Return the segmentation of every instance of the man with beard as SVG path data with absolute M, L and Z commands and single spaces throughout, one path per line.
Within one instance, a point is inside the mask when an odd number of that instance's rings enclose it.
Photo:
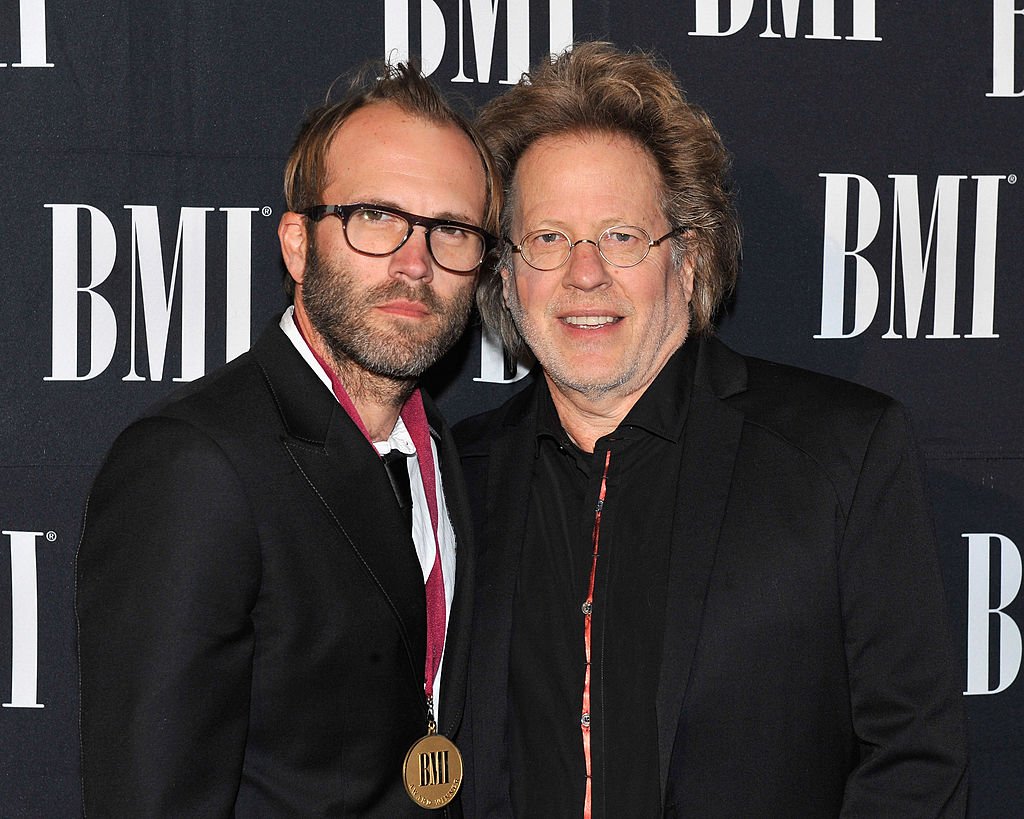
M 92 489 L 77 561 L 83 780 L 87 816 L 413 816 L 446 804 L 447 815 L 462 815 L 455 796 L 461 777 L 455 740 L 463 708 L 472 569 L 464 491 L 449 432 L 430 402 L 416 387 L 417 377 L 453 345 L 468 318 L 477 271 L 488 250 L 498 205 L 492 162 L 473 130 L 416 71 L 400 65 L 307 116 L 284 172 L 287 205 L 278 230 L 293 305 L 263 333 L 250 352 L 176 394 L 128 428 L 116 441 Z
M 728 156 L 707 114 L 686 100 L 671 73 L 645 55 L 624 53 L 607 44 L 585 43 L 538 68 L 484 109 L 479 122 L 507 186 L 502 226 L 506 252 L 481 281 L 478 299 L 484 319 L 512 349 L 528 345 L 542 366 L 542 378 L 491 414 L 464 422 L 456 431 L 478 526 L 474 633 L 465 736 L 471 738 L 465 812 L 480 817 L 962 817 L 968 792 L 961 700 L 927 505 L 904 411 L 887 397 L 846 382 L 738 355 L 712 336 L 713 313 L 735 280 L 740 237 L 727 179 Z

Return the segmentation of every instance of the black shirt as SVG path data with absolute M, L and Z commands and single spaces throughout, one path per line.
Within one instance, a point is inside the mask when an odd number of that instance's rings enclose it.
M 695 361 L 686 344 L 669 361 L 614 432 L 597 440 L 593 454 L 578 450 L 562 428 L 545 384 L 537 386 L 539 428 L 524 542 L 514 602 L 510 678 L 510 754 L 512 802 L 517 817 L 582 817 L 586 781 L 581 727 L 585 663 L 583 610 L 592 565 L 595 510 L 607 453 L 611 450 L 600 530 L 591 637 L 591 691 L 592 817 L 660 816 L 658 738 L 655 705 L 663 639 L 667 568 L 686 413 Z

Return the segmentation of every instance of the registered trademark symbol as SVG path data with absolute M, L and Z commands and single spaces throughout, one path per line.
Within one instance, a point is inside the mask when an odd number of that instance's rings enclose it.
M 273 212 L 271 206 L 263 206 L 261 209 L 261 215 L 265 217 L 269 217 Z
M 1017 182 L 1017 178 L 1016 174 L 1011 174 L 1007 177 L 1009 184 L 1014 184 Z
M 55 542 L 57 538 L 56 532 L 51 530 L 46 533 L 45 537 L 48 542 Z

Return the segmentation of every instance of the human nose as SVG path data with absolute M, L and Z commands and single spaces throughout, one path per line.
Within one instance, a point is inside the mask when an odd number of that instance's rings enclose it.
M 390 257 L 389 274 L 393 277 L 403 276 L 412 280 L 422 280 L 426 283 L 431 282 L 433 273 L 432 259 L 428 245 L 426 230 L 421 227 L 414 227 L 409 237 Z
M 582 290 L 592 290 L 608 285 L 611 281 L 611 276 L 607 264 L 599 252 L 596 242 L 589 239 L 580 239 L 573 243 L 569 258 L 564 266 L 563 280 L 564 286 Z

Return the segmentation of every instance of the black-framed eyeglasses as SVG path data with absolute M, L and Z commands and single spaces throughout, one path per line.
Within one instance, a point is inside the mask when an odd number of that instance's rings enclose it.
M 594 245 L 603 259 L 611 265 L 621 268 L 629 268 L 640 264 L 649 254 L 651 249 L 685 230 L 683 226 L 674 228 L 658 239 L 652 240 L 649 233 L 641 227 L 626 225 L 618 225 L 605 229 L 596 240 L 584 239 L 573 240 L 564 232 L 553 229 L 542 229 L 528 232 L 519 244 L 506 239 L 529 266 L 542 271 L 554 270 L 567 262 L 574 248 L 582 242 Z
M 337 216 L 341 221 L 349 245 L 359 253 L 377 257 L 388 256 L 399 250 L 410 238 L 416 225 L 425 228 L 428 251 L 435 262 L 448 271 L 459 273 L 471 273 L 479 267 L 487 253 L 496 244 L 496 239 L 480 227 L 452 220 L 426 217 L 385 206 L 366 203 L 356 203 L 344 205 L 316 205 L 301 213 L 317 222 L 329 215 Z

